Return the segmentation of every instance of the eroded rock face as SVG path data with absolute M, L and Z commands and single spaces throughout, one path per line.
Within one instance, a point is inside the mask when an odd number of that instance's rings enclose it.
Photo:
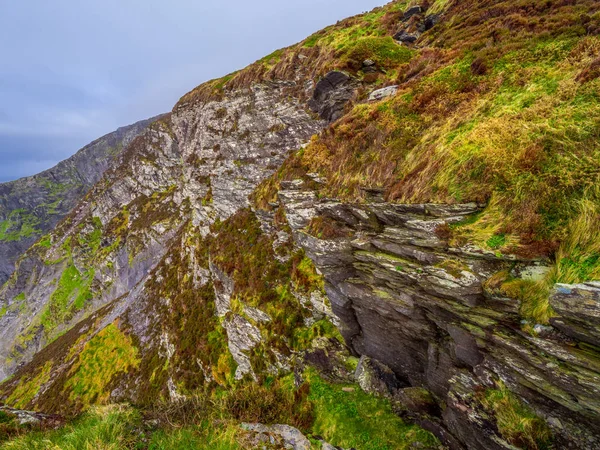
M 14 269 L 16 260 L 34 243 L 44 234 L 53 229 L 83 197 L 88 190 L 99 180 L 115 159 L 147 126 L 159 117 L 155 117 L 132 125 L 120 128 L 116 131 L 100 138 L 86 146 L 70 158 L 50 169 L 39 174 L 14 181 L 0 184 L 0 223 L 7 223 L 7 236 L 0 238 L 0 286 L 7 280 Z
M 257 85 L 247 90 L 231 92 L 221 100 L 179 105 L 173 114 L 157 122 L 131 144 L 105 176 L 52 234 L 47 246 L 38 246 L 30 250 L 19 264 L 13 276 L 0 290 L 0 306 L 7 312 L 0 317 L 0 380 L 10 375 L 18 365 L 29 360 L 49 342 L 97 309 L 118 299 L 113 321 L 139 296 L 150 273 L 164 257 L 169 246 L 187 223 L 198 228 L 204 237 L 209 233 L 209 226 L 217 219 L 224 220 L 249 204 L 248 196 L 262 180 L 271 175 L 287 156 L 325 126 L 326 122 L 314 118 L 301 103 L 285 94 L 289 82 L 274 82 L 267 85 Z M 192 273 L 199 287 L 211 277 L 208 267 L 196 267 Z M 227 295 L 223 292 L 222 309 L 227 310 Z
M 600 283 L 584 283 L 586 284 L 573 285 L 557 284 L 551 296 L 550 304 L 558 316 L 551 319 L 552 325 L 559 329 L 569 336 L 577 340 L 582 341 L 600 348 Z
M 402 205 L 379 203 L 359 205 L 319 200 L 299 182 L 284 183 L 280 197 L 297 241 L 302 245 L 326 278 L 326 289 L 334 310 L 342 322 L 340 328 L 348 344 L 356 354 L 376 360 L 393 370 L 401 389 L 409 386 L 426 388 L 445 408 L 439 422 L 429 421 L 428 428 L 454 449 L 463 445 L 470 449 L 504 449 L 513 448 L 498 432 L 493 423 L 493 413 L 482 407 L 479 393 L 505 385 L 550 425 L 560 448 L 594 449 L 600 445 L 600 360 L 596 351 L 576 347 L 577 342 L 556 331 L 534 336 L 521 331 L 518 300 L 499 296 L 484 288 L 484 283 L 495 273 L 509 271 L 516 276 L 528 277 L 545 270 L 543 261 L 527 261 L 512 257 L 498 257 L 475 248 L 452 248 L 438 230 L 441 225 L 456 222 L 477 211 L 477 205 Z M 593 327 L 597 314 L 597 285 L 558 286 L 551 302 L 559 315 L 552 323 L 578 341 L 596 343 Z M 305 228 L 315 215 L 331 220 L 348 236 L 324 241 L 306 233 Z M 382 385 L 365 379 L 365 389 L 383 390 Z

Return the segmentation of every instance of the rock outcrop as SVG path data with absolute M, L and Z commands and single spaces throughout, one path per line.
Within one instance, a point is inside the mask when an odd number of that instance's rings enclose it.
M 597 322 L 599 288 L 595 285 L 558 286 L 551 301 L 558 314 L 553 323 L 557 329 L 539 336 L 521 331 L 519 301 L 490 288 L 488 282 L 495 274 L 506 273 L 517 279 L 542 271 L 544 262 L 490 254 L 476 249 L 450 247 L 442 231 L 448 224 L 459 222 L 478 210 L 477 204 L 455 205 L 347 204 L 319 199 L 300 181 L 283 183 L 280 197 L 296 239 L 306 250 L 326 279 L 326 289 L 334 311 L 341 321 L 340 329 L 352 351 L 362 356 L 359 379 L 364 389 L 391 393 L 408 386 L 426 388 L 439 402 L 439 417 L 430 421 L 430 431 L 436 432 L 436 423 L 444 426 L 435 434 L 456 449 L 459 441 L 469 449 L 507 449 L 513 446 L 500 436 L 494 422 L 494 411 L 484 406 L 486 392 L 501 391 L 505 385 L 549 425 L 559 448 L 595 449 L 600 445 L 600 367 L 597 349 L 580 345 L 597 343 L 593 324 Z M 316 216 L 338 230 L 338 238 L 322 239 L 308 233 L 309 226 Z M 393 375 L 381 367 L 389 366 Z
M 30 250 L 19 263 L 13 276 L 0 290 L 0 302 L 5 312 L 0 319 L 0 379 L 10 375 L 17 365 L 28 360 L 48 343 L 90 313 L 117 299 L 127 298 L 132 301 L 152 270 L 163 258 L 171 241 L 185 224 L 191 223 L 204 237 L 215 220 L 224 220 L 249 204 L 248 196 L 258 184 L 280 166 L 291 150 L 295 150 L 326 125 L 324 121 L 314 119 L 297 100 L 286 98 L 285 91 L 291 83 L 280 82 L 231 93 L 224 99 L 207 103 L 179 104 L 172 115 L 162 118 L 135 140 L 62 225 L 52 233 L 46 246 L 38 245 Z M 232 330 L 239 330 L 239 320 L 231 323 Z

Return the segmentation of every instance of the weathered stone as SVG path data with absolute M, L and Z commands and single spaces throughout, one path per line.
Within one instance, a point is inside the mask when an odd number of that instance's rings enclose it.
M 0 183 L 0 222 L 8 219 L 13 213 L 12 220 L 20 224 L 25 216 L 32 216 L 36 223 L 33 233 L 29 236 L 0 241 L 0 286 L 8 279 L 15 267 L 15 263 L 22 254 L 43 235 L 52 230 L 77 204 L 91 188 L 113 164 L 115 157 L 132 142 L 134 138 L 144 131 L 148 125 L 159 118 L 158 116 L 119 129 L 100 138 L 91 143 L 66 160 L 39 174 L 6 183 Z
M 418 35 L 409 33 L 405 31 L 400 31 L 393 36 L 393 39 L 399 42 L 407 44 L 411 44 L 417 41 L 418 37 Z
M 355 374 L 355 378 L 363 391 L 373 394 L 384 396 L 392 396 L 401 386 L 392 370 L 388 367 L 375 360 L 373 360 L 363 355 L 360 359 Z
M 499 297 L 483 290 L 483 283 L 497 272 L 506 271 L 525 280 L 536 280 L 547 272 L 548 262 L 529 261 L 509 255 L 499 255 L 470 246 L 452 249 L 437 231 L 441 225 L 455 222 L 477 211 L 480 205 L 396 205 L 379 202 L 366 205 L 341 204 L 314 198 L 313 204 L 301 203 L 303 210 L 310 210 L 343 224 L 349 231 L 348 237 L 327 241 L 295 233 L 296 242 L 303 246 L 325 277 L 326 289 L 347 344 L 357 355 L 379 361 L 392 370 L 400 388 L 410 386 L 426 389 L 448 406 L 440 417 L 415 417 L 418 422 L 433 432 L 452 448 L 461 448 L 460 441 L 469 449 L 513 449 L 499 433 L 494 423 L 495 418 L 484 410 L 473 395 L 477 391 L 495 388 L 497 379 L 504 381 L 512 391 L 542 417 L 552 417 L 561 427 L 550 425 L 558 443 L 570 439 L 570 448 L 592 450 L 598 441 L 600 417 L 600 367 L 595 347 L 575 348 L 559 333 L 540 326 L 534 327 L 540 334 L 536 337 L 520 332 L 519 299 Z M 599 316 L 596 310 L 599 286 L 588 284 L 575 287 L 558 286 L 550 301 L 558 314 L 551 323 L 584 343 L 595 345 L 594 331 Z M 293 216 L 295 201 L 289 197 L 283 197 L 286 213 Z M 380 390 L 380 383 L 363 377 L 366 390 Z
M 322 119 L 331 122 L 337 120 L 342 114 L 345 105 L 351 98 L 356 88 L 356 83 L 347 75 L 338 71 L 334 71 L 329 73 L 317 83 L 312 98 L 308 104 L 312 111 L 319 114 Z
M 423 7 L 419 5 L 411 7 L 405 11 L 402 20 L 406 21 L 415 15 L 421 14 L 423 11 Z
M 388 86 L 374 91 L 369 95 L 368 100 L 371 101 L 378 101 L 396 94 L 398 90 L 398 86 Z
M 257 434 L 258 439 L 257 443 L 264 442 L 275 444 L 281 442 L 286 449 L 295 450 L 311 450 L 311 442 L 297 429 L 288 425 L 270 425 L 242 423 L 241 428 L 249 432 Z
M 558 316 L 551 319 L 551 324 L 573 338 L 595 346 L 600 347 L 600 286 L 592 283 L 573 285 L 557 284 L 550 297 L 550 304 Z

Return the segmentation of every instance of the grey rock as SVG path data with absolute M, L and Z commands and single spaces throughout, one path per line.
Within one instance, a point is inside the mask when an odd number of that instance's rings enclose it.
M 398 90 L 398 86 L 394 86 L 390 86 L 376 90 L 371 93 L 368 98 L 369 101 L 378 101 L 396 94 Z
M 0 223 L 8 219 L 15 224 L 9 231 L 17 231 L 25 222 L 33 220 L 35 232 L 27 237 L 19 237 L 14 240 L 0 240 L 0 287 L 12 273 L 18 258 L 43 235 L 51 230 L 68 214 L 114 162 L 116 157 L 151 123 L 161 116 L 157 116 L 119 129 L 96 140 L 80 150 L 74 155 L 56 166 L 41 173 L 14 181 L 0 184 Z
M 403 30 L 396 33 L 393 37 L 393 39 L 399 42 L 407 44 L 411 44 L 417 41 L 419 36 L 417 34 L 413 33 L 409 33 Z
M 586 283 L 577 285 L 557 284 L 551 294 L 550 299 L 550 304 L 558 316 L 551 319 L 551 324 L 572 338 L 600 347 L 600 286 L 594 283 Z
M 405 11 L 402 19 L 403 21 L 407 21 L 407 20 L 416 15 L 420 14 L 424 11 L 423 10 L 422 6 L 419 5 L 411 7 Z
M 501 379 L 513 393 L 542 417 L 555 417 L 563 428 L 552 426 L 557 442 L 569 442 L 569 448 L 594 449 L 600 435 L 600 404 L 595 400 L 599 394 L 600 367 L 594 347 L 575 348 L 548 327 L 536 327 L 541 333 L 535 337 L 520 332 L 519 299 L 499 298 L 484 292 L 483 285 L 493 274 L 506 270 L 525 280 L 537 279 L 547 271 L 547 262 L 522 260 L 508 255 L 487 254 L 472 246 L 452 248 L 436 232 L 438 227 L 477 212 L 479 205 L 395 205 L 380 202 L 363 205 L 344 204 L 312 198 L 305 192 L 281 196 L 288 217 L 298 214 L 295 208 L 311 212 L 295 222 L 301 226 L 314 214 L 323 215 L 344 225 L 351 232 L 346 239 L 320 240 L 296 231 L 294 237 L 325 276 L 327 294 L 340 321 L 340 330 L 351 350 L 364 360 L 375 360 L 390 368 L 401 390 L 409 386 L 427 390 L 442 403 L 431 409 L 438 417 L 422 412 L 417 421 L 453 448 L 486 449 L 513 449 L 493 425 L 494 418 L 477 402 L 473 392 L 497 387 L 496 382 Z M 575 286 L 557 285 L 550 300 L 557 314 L 551 324 L 576 340 L 597 346 L 600 284 L 589 283 Z M 367 371 L 360 373 L 366 390 L 381 391 L 381 383 Z M 443 403 L 449 405 L 439 417 Z
M 401 386 L 394 373 L 390 368 L 379 362 L 371 359 L 363 355 L 360 359 L 355 372 L 355 378 L 362 390 L 368 393 L 384 396 L 392 396 Z
M 279 424 L 270 426 L 261 424 L 242 423 L 241 428 L 245 430 L 259 435 L 258 442 L 266 442 L 275 443 L 277 442 L 269 438 L 269 435 L 274 435 L 282 441 L 282 443 L 286 449 L 295 450 L 311 450 L 311 442 L 297 429 L 288 425 L 283 425 Z M 264 438 L 260 439 L 261 434 Z
M 332 122 L 338 119 L 342 114 L 345 105 L 352 97 L 357 86 L 357 83 L 344 73 L 337 71 L 332 71 L 326 75 L 316 84 L 312 98 L 308 104 L 311 110 L 316 113 L 324 120 L 328 122 Z

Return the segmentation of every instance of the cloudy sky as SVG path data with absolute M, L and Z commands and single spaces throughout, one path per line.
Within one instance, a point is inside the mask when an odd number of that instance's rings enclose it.
M 33 174 L 52 166 L 89 142 L 121 126 L 170 110 L 179 98 L 198 84 L 243 67 L 276 49 L 296 43 L 313 32 L 339 20 L 383 4 L 387 0 L 168 0 L 51 0 L 0 0 L 0 182 Z

